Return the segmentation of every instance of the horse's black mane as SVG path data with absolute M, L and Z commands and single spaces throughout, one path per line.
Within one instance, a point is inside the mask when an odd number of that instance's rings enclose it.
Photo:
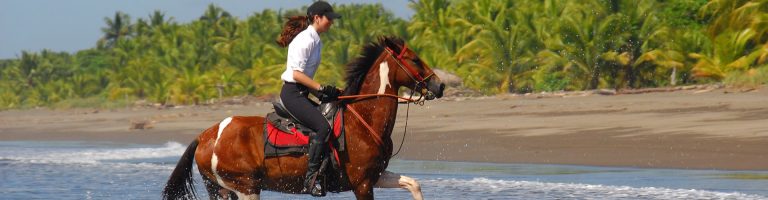
M 346 88 L 344 91 L 344 95 L 354 95 L 359 93 L 360 88 L 367 73 L 382 52 L 388 47 L 394 51 L 399 52 L 404 43 L 402 39 L 391 37 L 380 37 L 377 42 L 372 42 L 364 46 L 361 54 L 346 66 Z

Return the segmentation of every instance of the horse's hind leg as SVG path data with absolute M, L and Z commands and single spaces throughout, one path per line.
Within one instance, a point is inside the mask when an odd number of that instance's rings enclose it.
M 238 200 L 240 199 L 245 200 L 256 200 L 260 199 L 260 192 L 249 194 L 242 193 L 237 191 L 233 191 L 222 187 L 215 183 L 211 183 L 211 185 L 206 184 L 206 187 L 210 195 L 210 199 L 213 200 L 223 199 L 225 200 L 229 199 Z
M 212 181 L 207 177 L 206 176 L 202 176 L 207 191 L 209 195 L 209 200 L 229 199 L 229 197 L 235 197 L 233 192 L 229 190 L 222 187 L 216 183 Z
M 419 183 L 412 178 L 388 171 L 385 171 L 380 177 L 378 181 L 375 185 L 375 187 L 382 188 L 403 188 L 409 190 L 415 200 L 422 200 L 423 197 Z
M 229 180 L 230 181 L 225 181 L 229 187 L 226 187 L 225 190 L 227 191 L 228 195 L 231 199 L 248 200 L 256 200 L 260 199 L 260 195 L 261 189 L 257 187 L 260 186 L 260 179 L 255 177 L 247 176 L 236 176 Z

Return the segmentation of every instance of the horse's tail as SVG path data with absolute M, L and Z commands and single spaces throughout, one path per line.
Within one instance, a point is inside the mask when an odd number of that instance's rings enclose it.
M 196 198 L 192 173 L 193 164 L 195 152 L 197 148 L 199 140 L 195 139 L 187 148 L 178 162 L 176 167 L 173 171 L 167 183 L 166 184 L 162 194 L 164 200 L 173 199 L 192 199 Z

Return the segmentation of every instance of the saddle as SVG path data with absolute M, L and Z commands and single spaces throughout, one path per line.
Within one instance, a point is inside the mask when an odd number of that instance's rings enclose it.
M 309 137 L 314 131 L 306 126 L 286 109 L 279 97 L 272 102 L 275 111 L 267 114 L 265 120 L 264 135 L 266 143 L 265 146 L 265 156 L 269 157 L 289 155 L 302 155 L 308 152 Z M 341 151 L 345 151 L 345 146 L 343 126 L 343 112 L 341 112 L 337 102 L 330 102 L 319 105 L 318 108 L 331 126 L 333 134 L 329 140 L 329 146 L 335 155 L 337 155 L 336 150 Z
M 309 136 L 314 131 L 306 126 L 286 109 L 279 97 L 272 102 L 275 111 L 267 114 L 265 118 L 264 135 L 265 139 L 264 152 L 266 157 L 273 157 L 291 155 L 300 156 L 308 153 L 309 141 Z M 340 180 L 346 180 L 340 166 L 339 151 L 345 151 L 344 127 L 342 107 L 336 102 L 319 104 L 318 108 L 331 126 L 332 130 L 332 135 L 328 142 L 329 151 L 324 152 L 325 155 L 318 173 L 326 180 L 321 182 L 323 182 L 327 191 L 337 193 L 342 191 L 340 183 Z M 327 170 L 329 163 L 332 167 Z

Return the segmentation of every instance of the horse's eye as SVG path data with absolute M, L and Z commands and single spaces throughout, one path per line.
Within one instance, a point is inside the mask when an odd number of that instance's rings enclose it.
M 413 61 L 414 63 L 420 66 L 424 66 L 423 65 L 422 61 L 418 58 L 414 58 Z

